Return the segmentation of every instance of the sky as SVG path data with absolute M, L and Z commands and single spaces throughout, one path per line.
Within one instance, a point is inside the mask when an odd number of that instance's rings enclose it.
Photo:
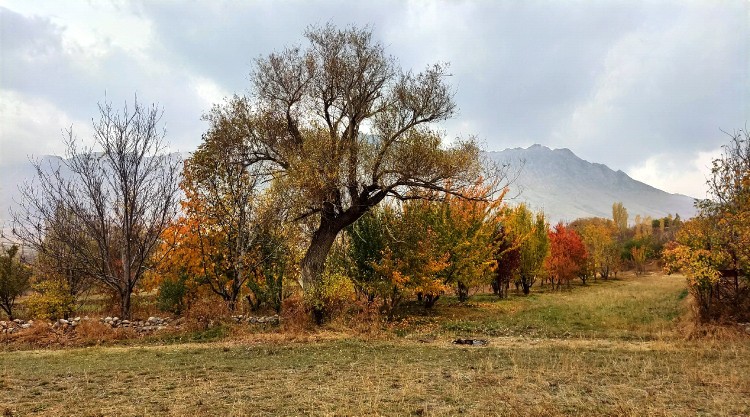
M 248 93 L 250 72 L 256 59 L 292 45 L 304 45 L 303 31 L 311 25 L 371 26 L 374 36 L 404 69 L 418 71 L 435 62 L 449 62 L 458 115 L 441 125 L 448 138 L 476 136 L 488 151 L 542 144 L 552 148 L 569 148 L 581 158 L 606 165 L 663 190 L 703 198 L 710 164 L 730 138 L 725 134 L 746 126 L 750 118 L 750 4 L 747 0 L 611 1 L 234 1 L 0 0 L 0 165 L 27 163 L 30 155 L 64 154 L 63 130 L 70 128 L 84 141 L 91 136 L 92 119 L 98 116 L 97 103 L 105 101 L 123 105 L 134 100 L 161 105 L 168 139 L 173 151 L 190 152 L 197 147 L 207 126 L 200 116 L 228 96 Z

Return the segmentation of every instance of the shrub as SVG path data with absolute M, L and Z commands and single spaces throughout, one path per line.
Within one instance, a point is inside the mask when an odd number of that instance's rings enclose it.
M 47 279 L 35 283 L 32 287 L 35 291 L 26 301 L 26 305 L 30 315 L 36 318 L 43 318 L 53 320 L 59 318 L 68 318 L 72 315 L 75 305 L 75 297 L 71 295 L 66 283 L 58 280 Z
M 13 317 L 13 310 L 17 298 L 29 289 L 32 272 L 30 267 L 16 258 L 19 249 L 17 245 L 14 245 L 7 249 L 4 254 L 0 254 L 0 309 L 1 307 L 12 321 Z
M 164 279 L 159 286 L 157 298 L 157 305 L 159 310 L 172 313 L 177 315 L 181 314 L 185 306 L 185 298 L 187 291 L 186 279 L 185 275 L 181 275 L 176 279 Z

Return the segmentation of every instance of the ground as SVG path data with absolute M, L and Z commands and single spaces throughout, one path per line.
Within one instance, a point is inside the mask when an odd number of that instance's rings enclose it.
M 687 303 L 684 277 L 651 275 L 642 277 L 630 276 L 555 293 L 546 288 L 531 296 L 500 300 L 488 295 L 476 295 L 465 305 L 450 299 L 441 301 L 433 312 L 411 315 L 376 332 L 353 331 L 340 324 L 314 331 L 288 332 L 283 329 L 243 332 L 234 331 L 205 343 L 169 341 L 55 350 L 6 351 L 1 354 L 0 407 L 6 415 L 161 416 L 204 415 L 238 416 L 313 415 L 422 415 L 426 416 L 549 415 L 750 415 L 750 342 L 738 334 L 702 335 L 686 323 Z M 457 337 L 489 340 L 485 347 L 461 346 L 450 343 Z

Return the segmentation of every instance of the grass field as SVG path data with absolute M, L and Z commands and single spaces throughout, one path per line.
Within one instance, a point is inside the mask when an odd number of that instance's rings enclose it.
M 315 332 L 234 332 L 209 342 L 111 346 L 58 350 L 7 351 L 1 354 L 0 409 L 7 415 L 95 416 L 206 415 L 332 415 L 465 415 L 474 416 L 497 415 L 750 415 L 750 344 L 740 336 L 686 339 L 682 334 L 685 309 L 684 279 L 677 277 L 630 277 L 557 293 L 544 292 L 499 301 L 487 296 L 476 296 L 466 306 L 447 299 L 434 310 L 396 322 L 374 337 L 348 330 L 339 324 Z M 487 347 L 464 347 L 450 343 L 456 337 L 478 337 L 490 340 Z

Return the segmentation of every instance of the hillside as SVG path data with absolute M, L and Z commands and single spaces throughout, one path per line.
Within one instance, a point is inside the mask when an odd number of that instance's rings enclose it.
M 578 157 L 569 149 L 551 149 L 537 144 L 525 149 L 519 147 L 498 152 L 488 152 L 487 156 L 498 163 L 509 163 L 514 167 L 523 167 L 509 194 L 514 201 L 525 202 L 534 209 L 543 210 L 553 224 L 560 220 L 567 221 L 582 217 L 612 217 L 612 203 L 621 201 L 628 210 L 631 220 L 638 214 L 658 218 L 677 213 L 684 219 L 691 217 L 696 213 L 693 204 L 694 199 L 685 195 L 668 193 L 633 179 L 621 171 L 614 171 L 605 165 L 586 161 Z

